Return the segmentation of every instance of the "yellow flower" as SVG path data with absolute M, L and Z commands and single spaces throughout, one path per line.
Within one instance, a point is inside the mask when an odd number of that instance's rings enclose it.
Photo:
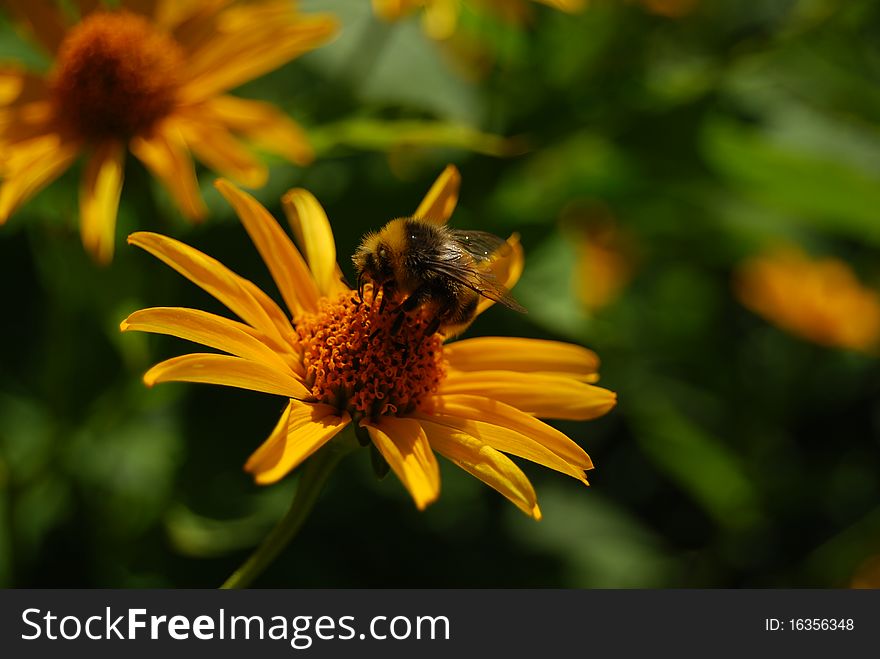
M 735 293 L 745 306 L 785 330 L 819 344 L 869 352 L 875 350 L 880 342 L 880 297 L 877 292 L 861 284 L 853 271 L 846 263 L 832 258 L 812 259 L 797 247 L 785 246 L 746 261 L 739 269 L 735 281 Z
M 577 222 L 572 230 L 576 254 L 576 266 L 573 272 L 575 291 L 580 302 L 587 311 L 594 312 L 612 303 L 630 281 L 633 271 L 632 247 L 629 238 L 621 229 L 610 212 L 602 208 L 575 209 L 566 213 L 566 222 Z
M 80 19 L 72 25 L 53 3 L 10 0 L 4 4 L 54 58 L 50 73 L 41 75 L 10 65 L 0 67 L 0 151 L 5 165 L 0 166 L 0 224 L 4 223 L 17 208 L 71 166 L 81 154 L 87 159 L 80 190 L 80 225 L 83 244 L 102 263 L 112 259 L 116 218 L 122 184 L 126 147 L 161 181 L 187 217 L 198 221 L 205 213 L 190 152 L 211 168 L 249 187 L 264 185 L 268 172 L 239 139 L 244 139 L 301 165 L 309 162 L 314 155 L 300 127 L 270 104 L 230 96 L 227 91 L 274 69 L 328 40 L 337 26 L 328 16 L 301 16 L 288 0 L 267 0 L 247 4 L 221 0 L 174 2 L 170 0 L 121 0 L 117 9 L 109 9 L 94 0 L 76 0 Z
M 424 30 L 431 38 L 442 40 L 450 38 L 456 29 L 464 0 L 372 0 L 374 12 L 383 19 L 389 21 L 396 21 L 419 9 L 424 9 L 422 20 Z M 525 0 L 472 0 L 473 4 L 482 6 L 509 20 L 521 20 L 526 14 L 528 7 Z M 532 0 L 567 12 L 576 12 L 586 6 L 588 0 Z
M 440 480 L 435 451 L 500 492 L 528 515 L 540 518 L 535 492 L 526 476 L 504 453 L 528 459 L 587 483 L 584 471 L 593 467 L 589 457 L 574 441 L 536 417 L 583 420 L 606 414 L 616 403 L 615 393 L 596 386 L 598 357 L 583 347 L 550 341 L 516 338 L 475 338 L 444 345 L 442 335 L 424 335 L 430 320 L 420 309 L 408 314 L 399 330 L 392 329 L 397 313 L 382 310 L 381 293 L 366 285 L 362 300 L 342 282 L 330 225 L 318 201 L 304 189 L 287 192 L 282 203 L 303 255 L 273 217 L 250 196 L 222 179 L 216 186 L 235 209 L 280 290 L 288 314 L 255 285 L 195 249 L 159 234 L 139 232 L 129 236 L 129 242 L 146 250 L 216 297 L 240 318 L 241 322 L 193 309 L 159 307 L 135 312 L 121 324 L 121 329 L 170 334 L 229 354 L 188 354 L 157 364 L 143 376 L 147 385 L 170 381 L 204 382 L 281 395 L 290 400 L 273 432 L 244 465 L 260 485 L 277 482 L 350 424 L 371 441 L 422 510 L 439 496 Z M 455 207 L 460 179 L 456 169 L 447 167 L 414 215 L 445 223 Z M 511 287 L 522 271 L 522 251 L 517 240 L 511 238 L 506 255 L 495 258 L 490 265 L 499 282 Z M 492 305 L 492 300 L 482 299 L 480 312 Z

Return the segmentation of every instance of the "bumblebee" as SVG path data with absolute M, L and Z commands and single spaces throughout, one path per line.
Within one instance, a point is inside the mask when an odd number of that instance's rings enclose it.
M 401 313 L 396 325 L 403 319 L 402 313 L 422 307 L 433 311 L 433 319 L 425 334 L 441 331 L 449 337 L 464 330 L 475 318 L 480 296 L 500 303 L 519 312 L 526 312 L 496 280 L 488 267 L 495 252 L 509 248 L 504 240 L 488 232 L 456 230 L 443 225 L 411 217 L 393 219 L 380 230 L 365 235 L 353 258 L 358 277 L 358 288 L 361 292 L 366 281 L 383 290 L 382 306 L 389 298 L 397 303 L 396 311 Z

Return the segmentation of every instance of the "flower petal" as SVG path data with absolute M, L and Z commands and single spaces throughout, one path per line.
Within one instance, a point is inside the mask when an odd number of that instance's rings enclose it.
M 252 360 L 283 371 L 289 368 L 288 364 L 272 349 L 248 332 L 248 326 L 230 319 L 200 310 L 176 307 L 160 307 L 144 309 L 134 312 L 120 324 L 120 331 L 138 331 L 170 335 L 223 351 L 242 358 Z M 296 376 L 302 376 L 301 372 L 295 372 Z
M 451 216 L 457 204 L 461 180 L 460 174 L 457 168 L 450 164 L 444 170 L 436 180 L 416 210 L 414 217 L 440 224 L 445 224 Z
M 25 103 L 38 100 L 46 100 L 48 93 L 48 88 L 46 80 L 43 76 L 26 71 L 17 65 L 4 63 L 0 68 L 0 109 L 15 103 Z
M 480 337 L 458 341 L 444 346 L 444 354 L 452 368 L 459 371 L 504 370 L 565 375 L 589 382 L 595 382 L 598 378 L 599 358 L 594 352 L 578 345 L 554 341 L 513 337 Z
M 434 397 L 432 412 L 436 414 L 500 427 L 518 434 L 529 440 L 525 444 L 521 438 L 513 438 L 521 447 L 513 450 L 494 443 L 487 439 L 482 440 L 499 450 L 522 457 L 556 470 L 571 474 L 580 480 L 584 480 L 583 471 L 594 468 L 591 459 L 581 447 L 566 435 L 553 427 L 514 407 L 483 396 L 461 395 L 448 395 Z M 557 461 L 547 461 L 546 452 L 550 452 L 577 468 L 574 472 L 560 469 Z
M 264 293 L 256 286 L 232 272 L 221 263 L 197 250 L 171 238 L 150 232 L 137 232 L 128 236 L 128 243 L 142 248 L 161 260 L 220 301 L 241 318 L 259 331 L 268 339 L 273 340 L 273 346 L 283 351 L 295 343 L 293 330 L 283 311 Z
M 170 122 L 166 122 L 149 137 L 137 136 L 132 139 L 130 145 L 131 150 L 160 181 L 170 193 L 185 216 L 196 221 L 203 219 L 208 213 L 201 196 L 193 162 L 178 128 Z
M 488 270 L 495 276 L 495 281 L 508 290 L 512 289 L 518 281 L 522 273 L 524 265 L 524 253 L 518 235 L 514 234 L 506 240 L 509 249 L 501 248 L 490 263 Z M 477 316 L 493 305 L 494 301 L 481 296 L 476 312 Z
M 461 7 L 459 2 L 450 2 L 433 2 L 426 5 L 424 11 L 422 18 L 423 29 L 428 36 L 436 40 L 444 40 L 449 38 L 455 33 L 458 23 Z
M 422 510 L 439 497 L 440 487 L 439 468 L 423 428 L 417 420 L 392 417 L 381 417 L 377 423 L 366 425 L 369 434 L 374 444 L 411 495 L 418 509 Z
M 268 169 L 237 139 L 221 124 L 214 122 L 206 122 L 203 118 L 193 117 L 179 123 L 181 135 L 187 146 L 197 158 L 211 169 L 247 187 L 257 188 L 264 186 L 268 179 Z M 200 106 L 196 106 L 191 112 L 198 112 Z
M 76 158 L 80 149 L 80 143 L 63 139 L 59 134 L 49 134 L 32 139 L 9 148 L 8 153 L 4 153 L 5 165 L 2 171 L 5 179 L 0 187 L 0 226 L 4 223 L 15 210 L 66 170 Z
M 317 311 L 319 293 L 308 267 L 289 237 L 266 209 L 250 195 L 242 191 L 227 181 L 221 179 L 215 182 L 215 186 L 233 207 L 271 273 L 291 313 L 295 318 L 307 312 Z
M 282 198 L 282 205 L 291 227 L 298 242 L 302 247 L 314 280 L 321 294 L 327 296 L 343 291 L 346 287 L 342 282 L 340 272 L 336 262 L 336 249 L 331 226 L 324 210 L 314 196 L 306 190 L 298 188 L 288 191 Z
M 82 241 L 85 247 L 98 262 L 105 264 L 111 262 L 114 252 L 116 219 L 123 181 L 125 150 L 121 142 L 114 140 L 108 140 L 96 146 L 85 169 L 80 188 L 80 228 Z
M 203 38 L 189 56 L 188 67 L 189 80 L 181 90 L 184 101 L 198 101 L 236 87 L 275 69 L 328 40 L 338 29 L 337 21 L 329 16 L 305 16 L 294 13 L 289 2 L 266 2 L 254 7 L 234 7 L 217 16 L 212 38 Z
M 432 448 L 452 462 L 502 494 L 526 514 L 537 519 L 541 518 L 535 492 L 530 482 L 523 472 L 507 457 L 478 439 L 459 430 L 422 420 L 422 425 L 428 437 Z
M 207 353 L 193 353 L 166 360 L 152 367 L 143 377 L 145 384 L 151 387 L 158 383 L 175 381 L 214 384 L 285 396 L 289 398 L 304 398 L 309 396 L 309 391 L 294 375 L 264 364 L 232 356 Z
M 532 373 L 522 374 L 510 371 L 479 371 L 470 373 L 450 372 L 441 386 L 440 395 L 467 394 L 481 396 L 508 404 L 536 417 L 577 420 L 593 419 L 603 415 L 616 405 L 616 394 L 611 391 L 566 377 Z
M 276 482 L 289 473 L 342 430 L 351 420 L 347 412 L 340 417 L 336 409 L 327 405 L 306 403 L 292 399 L 269 438 L 251 455 L 244 467 L 246 471 L 253 474 L 257 483 L 266 485 Z
M 207 99 L 202 105 L 213 118 L 229 127 L 234 132 L 240 134 L 264 150 L 279 155 L 296 164 L 303 165 L 309 164 L 314 158 L 314 151 L 301 127 L 272 104 L 259 101 L 242 99 L 227 95 Z
M 63 40 L 66 33 L 65 22 L 63 16 L 53 2 L 35 2 L 31 0 L 6 0 L 4 8 L 13 16 L 18 23 L 22 24 L 34 35 L 35 39 L 51 53 L 55 53 Z

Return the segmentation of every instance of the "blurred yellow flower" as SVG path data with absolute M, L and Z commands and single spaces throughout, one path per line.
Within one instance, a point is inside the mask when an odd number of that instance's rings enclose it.
M 844 262 L 833 258 L 813 259 L 795 246 L 783 246 L 748 260 L 739 268 L 734 281 L 735 293 L 745 306 L 785 330 L 821 345 L 871 352 L 880 344 L 880 294 L 861 284 L 852 269 Z
M 579 221 L 574 240 L 576 252 L 576 266 L 573 274 L 575 291 L 582 305 L 589 311 L 595 311 L 608 305 L 615 300 L 632 277 L 633 265 L 628 241 L 610 214 L 592 211 Z
M 99 262 L 112 259 L 116 217 L 123 179 L 125 151 L 127 147 L 168 190 L 186 217 L 197 220 L 206 214 L 190 153 L 213 169 L 250 187 L 263 186 L 268 171 L 240 141 L 240 137 L 300 165 L 309 162 L 314 155 L 300 127 L 270 104 L 238 98 L 226 92 L 272 70 L 325 42 L 336 30 L 336 22 L 327 16 L 302 16 L 288 0 L 267 0 L 249 3 L 220 0 L 122 0 L 114 10 L 95 0 L 72 1 L 80 19 L 72 23 L 55 3 L 10 0 L 3 5 L 53 57 L 52 70 L 44 76 L 13 65 L 0 66 L 0 147 L 5 163 L 0 170 L 0 225 L 22 204 L 71 166 L 81 154 L 87 158 L 80 190 L 80 225 L 83 244 Z
M 450 38 L 456 30 L 463 5 L 468 3 L 485 8 L 509 20 L 522 20 L 527 14 L 528 6 L 526 0 L 372 0 L 374 12 L 386 21 L 396 21 L 419 9 L 423 9 L 422 22 L 424 30 L 431 38 L 442 40 Z M 575 12 L 584 8 L 588 0 L 532 0 L 535 2 L 553 7 L 566 12 Z
M 192 309 L 154 308 L 135 312 L 121 324 L 121 329 L 171 334 L 230 354 L 188 354 L 157 364 L 143 376 L 147 385 L 170 381 L 213 383 L 285 396 L 289 401 L 274 431 L 244 465 L 260 484 L 276 483 L 351 423 L 364 441 L 371 443 L 403 483 L 420 510 L 437 499 L 441 486 L 435 451 L 500 492 L 530 517 L 540 518 L 535 492 L 527 477 L 504 453 L 530 460 L 587 483 L 585 471 L 593 467 L 589 457 L 574 441 L 536 417 L 582 420 L 602 416 L 616 404 L 616 394 L 593 384 L 598 378 L 596 354 L 580 346 L 536 339 L 487 337 L 463 340 L 444 346 L 442 334 L 425 335 L 430 319 L 421 308 L 407 314 L 400 329 L 393 327 L 399 313 L 381 308 L 382 293 L 367 285 L 360 300 L 341 280 L 330 223 L 316 199 L 302 188 L 287 192 L 282 203 L 303 255 L 272 216 L 250 196 L 222 179 L 216 186 L 234 208 L 269 269 L 287 306 L 288 314 L 256 286 L 203 253 L 165 236 L 143 232 L 130 235 L 129 242 L 146 250 L 216 297 L 244 322 Z M 439 178 L 415 213 L 446 223 L 456 204 L 460 177 L 451 166 Z M 511 287 L 522 271 L 522 251 L 516 239 L 509 239 L 507 253 L 496 257 L 489 266 L 499 282 Z M 492 300 L 482 299 L 479 312 L 492 305 Z

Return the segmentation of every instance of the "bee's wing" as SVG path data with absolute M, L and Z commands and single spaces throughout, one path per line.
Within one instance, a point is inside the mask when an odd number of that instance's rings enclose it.
M 509 250 L 506 240 L 491 233 L 482 231 L 460 230 L 450 230 L 449 234 L 457 244 L 477 261 L 482 263 L 490 260 L 497 253 L 503 254 L 507 250 Z
M 489 299 L 502 304 L 516 311 L 525 313 L 526 309 L 517 302 L 503 285 L 499 283 L 493 273 L 485 269 L 494 254 L 500 250 L 508 247 L 506 241 L 490 233 L 475 231 L 453 231 L 454 244 L 461 249 L 447 249 L 442 253 L 440 258 L 430 264 L 434 270 Z

